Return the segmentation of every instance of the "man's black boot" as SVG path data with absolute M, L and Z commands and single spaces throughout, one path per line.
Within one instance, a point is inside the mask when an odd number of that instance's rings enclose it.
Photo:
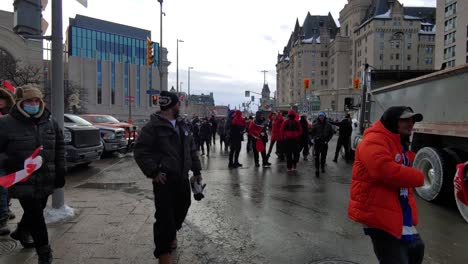
M 38 255 L 38 264 L 52 264 L 53 257 L 52 256 L 52 251 L 50 247 L 50 245 L 47 245 L 43 246 L 36 248 L 36 251 Z
M 10 234 L 11 231 L 10 230 L 7 223 L 8 223 L 8 216 L 4 217 L 6 218 L 0 220 L 0 236 L 2 236 Z
M 36 245 L 34 245 L 34 241 L 29 233 L 22 230 L 18 227 L 17 228 L 17 229 L 13 231 L 9 236 L 15 240 L 19 241 L 24 248 L 32 248 Z
M 316 169 L 315 174 L 315 175 L 318 179 L 320 173 L 318 169 Z

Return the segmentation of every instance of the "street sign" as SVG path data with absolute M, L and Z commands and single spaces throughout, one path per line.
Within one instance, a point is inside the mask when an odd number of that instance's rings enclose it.
M 159 95 L 160 93 L 160 91 L 158 90 L 148 90 L 147 89 L 146 94 L 153 95 Z
M 125 98 L 127 102 L 131 101 L 129 102 L 134 102 L 135 101 L 135 97 L 131 96 L 126 96 L 126 98 Z

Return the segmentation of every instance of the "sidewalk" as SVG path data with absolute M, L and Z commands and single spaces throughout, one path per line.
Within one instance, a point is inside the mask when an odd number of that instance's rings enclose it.
M 156 263 L 152 254 L 154 246 L 152 232 L 154 208 L 152 194 L 145 196 L 128 193 L 117 189 L 129 185 L 129 183 L 102 184 L 98 181 L 103 174 L 102 172 L 87 180 L 73 186 L 67 185 L 65 192 L 67 205 L 75 209 L 76 217 L 62 223 L 49 225 L 49 236 L 54 253 L 54 263 Z M 34 249 L 23 249 L 20 244 L 6 236 L 0 238 L 0 264 L 37 263 L 37 257 Z M 18 217 L 10 223 L 10 228 L 14 229 L 22 214 L 22 210 L 17 200 L 13 200 L 12 209 Z M 113 166 L 114 170 L 122 169 L 131 162 L 131 158 L 127 158 Z

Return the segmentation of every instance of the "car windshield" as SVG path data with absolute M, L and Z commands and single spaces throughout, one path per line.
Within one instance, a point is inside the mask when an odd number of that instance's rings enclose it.
M 67 115 L 64 117 L 64 121 L 67 122 L 76 124 L 82 126 L 91 126 L 92 124 L 84 119 L 78 116 L 72 115 Z
M 120 121 L 115 118 L 111 116 L 105 115 L 107 116 L 94 116 L 94 119 L 95 123 L 120 123 Z

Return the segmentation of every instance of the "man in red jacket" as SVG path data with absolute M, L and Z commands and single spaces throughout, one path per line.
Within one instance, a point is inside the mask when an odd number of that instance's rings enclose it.
M 281 152 L 281 148 L 278 146 L 282 143 L 279 142 L 282 141 L 281 128 L 284 120 L 283 117 L 280 112 L 278 113 L 272 112 L 271 116 L 270 117 L 272 124 L 271 140 L 267 156 L 268 159 L 270 156 L 275 143 L 277 144 L 276 149 L 277 156 L 281 158 L 283 155 Z
M 297 114 L 292 108 L 288 113 L 288 119 L 282 123 L 281 133 L 284 139 L 286 156 L 287 160 L 287 166 L 288 172 L 296 169 L 297 164 L 299 160 L 300 151 L 299 140 L 302 134 L 302 129 L 301 125 L 297 119 L 296 120 Z
M 412 188 L 424 185 L 424 176 L 422 172 L 411 167 L 415 154 L 409 150 L 409 140 L 415 122 L 421 122 L 424 116 L 415 112 L 409 107 L 400 106 L 398 107 L 390 107 L 376 123 L 364 133 L 364 138 L 357 148 L 352 173 L 351 195 L 349 203 L 348 215 L 351 219 L 364 225 L 364 232 L 371 238 L 376 256 L 381 264 L 391 264 L 400 263 L 417 264 L 422 263 L 424 255 L 424 244 L 415 227 L 418 223 L 418 218 L 416 205 Z

